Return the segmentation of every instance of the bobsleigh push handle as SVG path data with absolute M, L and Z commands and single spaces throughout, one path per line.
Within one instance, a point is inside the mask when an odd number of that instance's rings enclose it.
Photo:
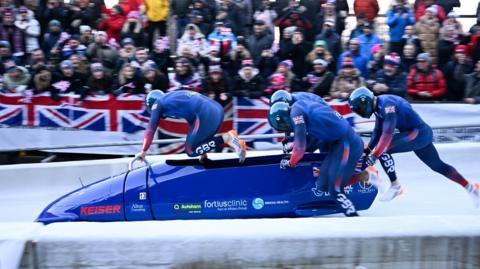
M 128 171 L 131 171 L 133 168 L 133 164 L 138 160 L 139 160 L 141 159 L 137 156 L 135 157 L 129 162 L 128 167 Z M 143 162 L 145 165 L 146 166 L 150 166 L 150 164 L 146 159 L 146 157 L 143 161 Z

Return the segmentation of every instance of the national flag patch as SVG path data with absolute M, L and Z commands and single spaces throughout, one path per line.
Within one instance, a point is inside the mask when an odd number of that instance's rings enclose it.
M 293 116 L 293 121 L 295 125 L 303 124 L 305 123 L 304 119 L 302 115 L 294 117 Z
M 388 106 L 386 107 L 385 108 L 385 113 L 393 113 L 397 112 L 395 110 L 395 106 Z

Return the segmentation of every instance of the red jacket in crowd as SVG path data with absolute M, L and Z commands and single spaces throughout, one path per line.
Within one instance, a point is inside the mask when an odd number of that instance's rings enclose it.
M 415 11 L 415 21 L 417 21 L 425 14 L 428 7 L 426 4 L 423 3 L 418 6 L 418 7 Z M 445 11 L 444 10 L 442 6 L 436 5 L 437 9 L 437 11 L 436 15 L 440 22 L 440 23 L 444 21 L 446 17 Z
M 369 22 L 373 22 L 373 21 L 378 14 L 379 10 L 379 6 L 377 0 L 355 0 L 354 5 L 354 10 L 356 17 L 357 15 L 358 18 L 359 14 L 364 13 L 366 17 Z
M 419 100 L 439 100 L 445 95 L 446 91 L 446 85 L 444 77 L 441 71 L 433 67 L 428 70 L 428 72 L 422 72 L 415 67 L 410 70 L 407 81 L 407 94 L 414 99 Z M 419 95 L 419 93 L 424 91 L 431 93 L 432 97 L 427 97 Z
M 124 24 L 127 18 L 123 15 L 118 14 L 116 15 L 111 15 L 103 22 L 99 25 L 100 30 L 105 30 L 107 34 L 109 39 L 114 38 L 119 44 L 120 40 L 120 33 Z

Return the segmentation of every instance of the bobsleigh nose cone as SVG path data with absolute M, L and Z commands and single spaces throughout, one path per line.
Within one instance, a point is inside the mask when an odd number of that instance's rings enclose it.
M 79 219 L 79 216 L 75 214 L 63 211 L 56 207 L 52 207 L 52 205 L 48 207 L 37 217 L 36 222 L 40 222 L 44 224 L 48 224 L 56 222 L 60 222 L 75 221 Z

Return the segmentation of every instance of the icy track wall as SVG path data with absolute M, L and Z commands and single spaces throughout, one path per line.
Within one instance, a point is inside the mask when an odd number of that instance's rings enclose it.
M 473 209 L 468 195 L 460 188 L 432 172 L 416 159 L 413 153 L 395 155 L 397 169 L 406 189 L 405 195 L 389 203 L 375 201 L 371 209 L 361 212 L 361 218 L 346 218 L 339 216 L 315 218 L 231 220 L 165 221 L 109 223 L 59 223 L 46 226 L 31 222 L 45 206 L 59 196 L 80 186 L 79 176 L 84 184 L 97 179 L 124 171 L 128 160 L 118 160 L 6 166 L 0 168 L 0 268 L 215 268 L 396 268 L 423 269 L 480 268 L 480 211 Z M 439 145 L 439 151 L 443 159 L 457 168 L 468 178 L 480 180 L 480 160 L 479 156 L 480 144 L 458 144 Z

